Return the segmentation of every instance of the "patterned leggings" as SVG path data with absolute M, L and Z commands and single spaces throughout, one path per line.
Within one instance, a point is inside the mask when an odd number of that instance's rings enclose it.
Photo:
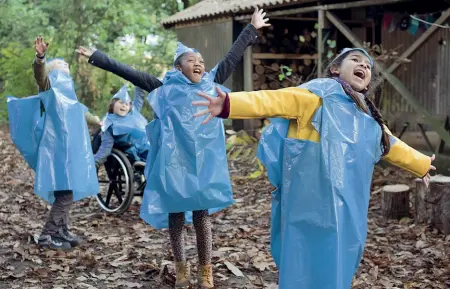
M 196 233 L 198 257 L 200 265 L 207 265 L 211 263 L 212 239 L 211 221 L 207 210 L 202 210 L 200 211 L 193 211 L 193 221 Z M 170 240 L 175 261 L 177 262 L 186 261 L 184 246 L 184 237 L 183 230 L 185 222 L 185 212 L 179 213 L 169 213 L 169 228 Z

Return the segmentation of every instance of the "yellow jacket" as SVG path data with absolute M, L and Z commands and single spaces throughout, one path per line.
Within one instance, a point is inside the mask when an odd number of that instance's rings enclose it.
M 278 90 L 266 90 L 251 92 L 238 92 L 229 94 L 230 106 L 230 113 L 228 117 L 232 119 L 271 118 L 277 117 L 290 119 L 290 123 L 287 137 L 316 142 L 320 142 L 320 135 L 314 128 L 312 124 L 312 119 L 316 111 L 322 105 L 322 99 L 318 96 L 303 88 L 292 87 Z M 386 128 L 387 133 L 396 140 L 388 154 L 383 157 L 383 160 L 408 171 L 419 177 L 424 177 L 429 170 L 431 163 L 431 158 L 423 154 L 412 148 L 397 138 Z

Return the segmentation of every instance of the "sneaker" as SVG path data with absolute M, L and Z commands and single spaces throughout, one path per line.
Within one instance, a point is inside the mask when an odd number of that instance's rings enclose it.
M 63 240 L 66 242 L 68 242 L 71 246 L 72 247 L 78 246 L 81 242 L 81 238 L 69 231 L 68 227 L 65 225 L 58 229 L 58 236 Z
M 70 250 L 71 246 L 69 242 L 65 241 L 58 236 L 56 235 L 53 236 L 49 235 L 41 235 L 38 240 L 38 246 L 45 249 L 49 249 L 47 248 L 58 250 Z

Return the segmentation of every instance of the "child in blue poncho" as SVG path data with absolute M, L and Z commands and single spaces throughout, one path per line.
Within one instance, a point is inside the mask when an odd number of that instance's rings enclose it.
M 326 77 L 313 80 L 299 86 L 280 90 L 226 93 L 218 90 L 218 98 L 198 93 L 207 100 L 193 102 L 194 105 L 209 107 L 195 116 L 210 114 L 203 122 L 207 123 L 215 117 L 236 119 L 271 118 L 271 125 L 264 130 L 258 149 L 258 156 L 266 167 L 269 179 L 276 189 L 273 193 L 271 235 L 271 251 L 279 271 L 279 289 L 349 289 L 362 257 L 367 233 L 367 217 L 372 176 L 375 164 L 382 159 L 423 179 L 427 186 L 430 179 L 429 170 L 436 170 L 432 163 L 434 156 L 429 157 L 410 147 L 391 134 L 385 124 L 380 112 L 369 97 L 377 89 L 373 87 L 377 75 L 372 58 L 364 49 L 352 48 L 343 50 L 331 63 L 326 70 Z
M 134 167 L 144 167 L 147 156 L 149 145 L 145 130 L 148 121 L 142 116 L 140 112 L 143 106 L 144 102 L 145 91 L 137 87 L 135 89 L 135 99 L 132 101 L 127 91 L 127 87 L 125 84 L 112 98 L 108 108 L 108 111 L 102 121 L 101 145 L 94 156 L 95 162 L 97 168 L 105 162 L 110 154 L 114 145 L 120 148 L 129 155 Z
M 212 242 L 211 222 L 209 214 L 230 205 L 233 201 L 226 159 L 224 130 L 222 121 L 213 122 L 210 126 L 204 127 L 192 117 L 192 109 L 190 103 L 198 90 L 212 93 L 216 84 L 223 84 L 231 74 L 242 57 L 246 48 L 257 39 L 256 29 L 269 26 L 262 10 L 256 9 L 251 22 L 241 33 L 226 56 L 211 72 L 206 72 L 203 58 L 200 53 L 179 43 L 172 68 L 162 80 L 146 73 L 137 71 L 130 67 L 111 59 L 101 52 L 80 47 L 78 52 L 88 57 L 91 64 L 114 73 L 151 93 L 148 98 L 155 113 L 155 119 L 147 127 L 148 135 L 151 146 L 148 156 L 146 168 L 147 184 L 141 209 L 141 217 L 156 228 L 169 227 L 170 240 L 176 265 L 176 288 L 190 287 L 190 269 L 185 255 L 183 231 L 185 222 L 192 217 L 196 232 L 199 268 L 198 275 L 199 288 L 214 288 L 211 260 Z
M 38 239 L 38 244 L 41 248 L 64 249 L 69 249 L 79 244 L 81 239 L 69 230 L 69 211 L 73 202 L 98 193 L 98 181 L 96 176 L 92 152 L 90 148 L 89 132 L 86 123 L 99 125 L 99 118 L 90 114 L 85 106 L 79 102 L 76 96 L 68 65 L 63 59 L 46 60 L 46 53 L 48 46 L 41 36 L 35 40 L 36 55 L 33 64 L 34 77 L 39 88 L 39 95 L 22 98 L 8 97 L 8 110 L 11 138 L 29 165 L 36 172 L 34 192 L 52 205 L 48 218 Z

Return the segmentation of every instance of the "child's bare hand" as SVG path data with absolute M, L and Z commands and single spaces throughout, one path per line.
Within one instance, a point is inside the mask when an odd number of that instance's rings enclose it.
M 206 124 L 208 122 L 214 117 L 218 115 L 222 112 L 226 98 L 226 93 L 221 90 L 221 89 L 217 87 L 216 90 L 218 94 L 218 97 L 213 97 L 203 92 L 198 92 L 197 94 L 202 97 L 206 99 L 208 101 L 196 101 L 192 102 L 192 105 L 197 106 L 204 106 L 208 107 L 208 108 L 197 113 L 193 116 L 197 117 L 210 113 L 210 114 L 202 123 L 202 124 Z
M 257 6 L 256 8 L 255 6 L 255 10 L 252 16 L 251 24 L 257 29 L 259 29 L 263 27 L 267 27 L 272 25 L 266 22 L 270 21 L 269 20 L 269 18 L 265 18 L 266 13 L 261 9 L 260 11 Z
M 87 48 L 82 46 L 78 46 L 80 47 L 74 51 L 78 53 L 78 54 L 83 56 L 89 59 L 95 51 L 95 49 L 91 48 Z
M 423 180 L 426 186 L 428 187 L 429 185 L 430 179 L 431 177 L 429 173 L 428 172 L 424 178 L 423 176 Z M 430 164 L 429 172 L 431 170 L 436 170 L 436 167 Z M 435 157 L 434 153 L 431 157 L 431 161 L 432 163 L 435 159 Z
M 43 37 L 39 36 L 35 39 L 35 49 L 37 56 L 42 57 L 44 56 L 48 48 L 49 44 L 44 42 L 44 41 Z

